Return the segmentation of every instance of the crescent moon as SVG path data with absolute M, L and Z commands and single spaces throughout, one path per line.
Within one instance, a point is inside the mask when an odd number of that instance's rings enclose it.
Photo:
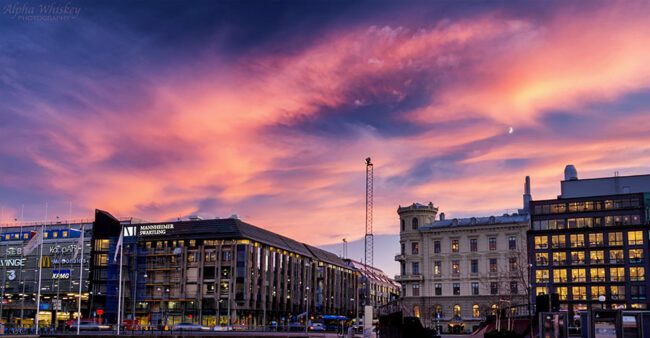
M 508 133 L 511 134 L 514 132 L 514 128 L 512 127 L 510 127 Z

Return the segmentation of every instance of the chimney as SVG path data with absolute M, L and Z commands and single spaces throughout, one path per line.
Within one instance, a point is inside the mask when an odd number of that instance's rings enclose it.
M 531 192 L 530 182 L 530 178 L 531 177 L 527 176 L 525 178 L 525 182 L 523 198 L 523 210 L 525 213 L 529 213 L 529 205 L 532 199 Z
M 444 221 L 445 219 L 445 213 L 443 212 L 444 213 L 440 213 L 440 221 Z

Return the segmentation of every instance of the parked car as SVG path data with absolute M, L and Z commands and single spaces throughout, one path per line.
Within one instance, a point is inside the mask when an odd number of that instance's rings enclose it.
M 232 326 L 224 325 L 216 325 L 211 329 L 214 331 L 233 331 L 233 327 Z
M 320 323 L 313 323 L 309 326 L 309 330 L 312 331 L 325 331 L 326 329 L 324 324 Z
M 79 330 L 90 331 L 96 331 L 111 330 L 111 326 L 109 325 L 98 324 L 98 323 L 91 321 L 82 321 L 78 324 L 75 320 L 70 326 L 70 330 L 77 330 L 77 327 L 79 327 Z
M 172 330 L 177 331 L 199 331 L 208 330 L 208 328 L 200 325 L 199 324 L 189 323 L 180 323 L 174 326 L 173 326 Z

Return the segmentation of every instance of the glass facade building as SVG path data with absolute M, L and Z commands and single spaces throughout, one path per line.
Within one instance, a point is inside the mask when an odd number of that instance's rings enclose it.
M 649 231 L 648 216 L 650 201 L 650 195 L 642 193 L 625 194 L 532 201 L 530 205 L 531 219 L 531 229 L 528 233 L 529 258 L 532 265 L 533 289 L 535 294 L 558 293 L 561 309 L 572 313 L 595 308 L 616 309 L 620 308 L 635 309 L 648 309 L 647 289 L 650 285 L 646 273 L 650 267 L 647 256 Z

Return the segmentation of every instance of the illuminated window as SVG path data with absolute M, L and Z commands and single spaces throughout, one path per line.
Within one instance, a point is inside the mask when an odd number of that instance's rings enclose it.
M 628 245 L 642 245 L 643 243 L 643 232 L 641 231 L 631 231 L 629 232 L 628 233 Z
M 452 260 L 452 274 L 457 275 L 461 274 L 460 273 L 460 262 L 458 260 L 454 260 L 453 262 Z
M 534 239 L 535 245 L 535 249 L 547 249 L 548 247 L 548 240 L 547 236 L 536 236 Z
M 572 264 L 585 264 L 585 252 L 583 251 L 572 251 L 571 254 L 571 258 Z
M 551 237 L 552 248 L 565 248 L 566 246 L 566 236 L 564 235 L 555 235 Z
M 605 268 L 591 268 L 590 271 L 590 277 L 592 282 L 601 282 L 605 281 L 606 277 L 605 276 Z
M 601 233 L 591 233 L 593 234 L 589 234 L 589 245 L 593 247 L 594 246 L 602 246 L 604 243 L 603 234 Z
M 63 238 L 67 238 L 68 236 L 68 231 L 62 231 L 62 236 Z
M 536 253 L 535 256 L 537 265 L 544 266 L 548 265 L 548 253 Z
M 498 306 L 497 304 L 493 304 L 491 307 L 491 309 L 492 315 L 496 315 L 498 311 Z
M 474 318 L 480 318 L 480 314 L 479 305 L 475 304 L 472 307 L 472 314 Z
M 621 285 L 622 286 L 610 286 L 610 298 L 613 300 L 619 300 L 617 301 L 625 300 L 625 286 Z
M 434 275 L 438 276 L 441 275 L 441 261 L 434 261 L 434 270 L 433 268 Z
M 459 240 L 452 240 L 451 249 L 452 252 L 459 252 Z
M 566 252 L 553 252 L 553 265 L 556 266 L 562 266 L 566 265 L 567 257 Z
M 613 267 L 615 268 L 610 268 L 610 281 L 615 282 L 624 282 L 625 280 L 625 269 L 622 267 Z
M 542 295 L 547 294 L 547 288 L 545 287 L 536 287 L 535 290 L 535 295 Z
M 108 255 L 106 254 L 99 254 L 95 255 L 95 265 L 100 266 L 107 266 L 108 260 Z
M 611 246 L 618 245 L 623 245 L 623 233 L 621 232 L 610 232 L 607 236 L 609 239 L 608 243 L 610 247 Z
M 559 300 L 565 301 L 567 300 L 568 292 L 568 287 L 556 287 L 555 290 L 557 293 L 559 297 Z
M 604 263 L 605 258 L 604 257 L 604 251 L 600 250 L 590 251 L 590 263 L 593 264 L 600 264 Z
M 575 300 L 586 300 L 587 298 L 587 296 L 586 287 L 582 286 L 578 286 L 576 287 L 572 287 L 572 299 Z
M 611 250 L 609 251 L 610 259 L 610 263 L 615 264 L 620 264 L 624 263 L 624 257 L 623 250 Z
M 633 281 L 644 281 L 645 279 L 644 271 L 644 267 L 630 267 L 630 280 Z
M 586 270 L 584 269 L 572 269 L 571 272 L 571 281 L 574 282 L 585 282 L 586 280 Z
M 43 232 L 43 238 L 47 239 L 48 237 L 49 239 L 49 231 L 45 231 L 47 232 Z
M 453 311 L 454 317 L 461 317 L 461 306 L 457 304 L 455 306 L 454 304 Z
M 554 269 L 553 272 L 553 282 L 556 283 L 565 283 L 568 281 L 567 276 L 567 270 L 565 269 Z
M 414 312 L 414 316 L 420 318 L 421 313 L 420 308 L 418 305 L 414 305 L 413 312 Z
M 642 263 L 643 261 L 643 249 L 630 249 L 628 252 L 630 263 Z
M 98 239 L 96 240 L 95 241 L 95 251 L 107 251 L 109 248 L 109 240 L 107 239 Z
M 584 235 L 582 234 L 571 234 L 570 237 L 570 241 L 571 247 L 584 247 L 585 245 L 584 239 Z
M 547 283 L 549 280 L 549 270 L 544 269 L 542 270 L 536 270 L 535 273 L 536 279 L 536 283 Z

